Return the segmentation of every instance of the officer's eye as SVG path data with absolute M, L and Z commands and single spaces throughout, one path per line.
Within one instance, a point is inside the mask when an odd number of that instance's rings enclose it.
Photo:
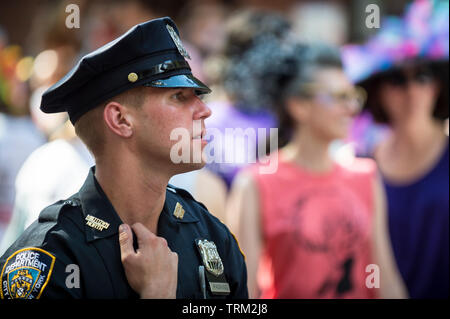
M 206 94 L 204 94 L 200 92 L 196 92 L 195 95 L 196 93 L 196 97 L 202 101 L 205 101 L 206 97 Z
M 176 93 L 172 95 L 172 98 L 178 101 L 182 101 L 186 100 L 186 97 L 183 91 L 180 91 L 176 92 Z

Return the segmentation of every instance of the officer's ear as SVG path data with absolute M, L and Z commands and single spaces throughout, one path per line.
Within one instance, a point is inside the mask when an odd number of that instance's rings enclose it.
M 106 124 L 110 131 L 121 137 L 126 138 L 130 138 L 133 134 L 133 126 L 132 117 L 130 113 L 128 108 L 118 102 L 112 101 L 105 105 L 103 113 L 103 118 Z

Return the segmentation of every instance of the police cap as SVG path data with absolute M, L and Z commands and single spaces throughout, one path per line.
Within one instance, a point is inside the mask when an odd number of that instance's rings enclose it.
M 190 57 L 181 42 L 178 30 L 174 22 L 168 17 L 164 17 L 136 25 L 123 35 L 82 58 L 72 70 L 43 94 L 40 109 L 46 113 L 68 112 L 70 120 L 73 124 L 85 113 L 111 98 L 127 90 L 140 86 L 145 86 L 165 88 L 194 88 L 198 94 L 211 93 L 210 89 L 199 80 L 194 77 L 187 61 Z

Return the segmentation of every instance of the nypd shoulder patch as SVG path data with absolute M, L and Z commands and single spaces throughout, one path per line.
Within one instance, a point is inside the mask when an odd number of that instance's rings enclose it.
M 33 247 L 29 247 L 17 251 L 10 256 L 5 263 L 0 275 L 1 281 L 1 286 L 0 295 L 1 299 L 39 299 L 51 276 L 55 261 L 55 257 L 48 252 L 42 249 Z

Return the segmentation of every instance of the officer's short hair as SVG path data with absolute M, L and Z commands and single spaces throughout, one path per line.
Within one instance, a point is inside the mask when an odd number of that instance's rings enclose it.
M 84 114 L 74 125 L 76 134 L 84 143 L 95 157 L 100 155 L 104 152 L 105 138 L 103 120 L 103 111 L 106 105 L 114 101 L 126 106 L 139 108 L 145 103 L 146 91 L 147 87 L 140 86 L 126 91 L 106 101 Z

